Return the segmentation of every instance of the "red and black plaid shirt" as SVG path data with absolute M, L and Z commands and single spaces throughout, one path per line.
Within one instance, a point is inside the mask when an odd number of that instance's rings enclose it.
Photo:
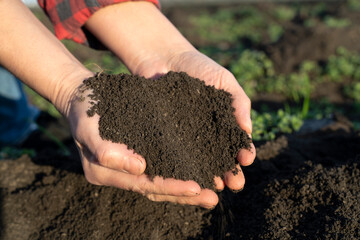
M 99 47 L 91 41 L 90 36 L 86 33 L 82 27 L 89 18 L 93 14 L 98 10 L 103 7 L 113 4 L 122 2 L 131 1 L 129 0 L 38 0 L 39 4 L 41 7 L 49 17 L 53 24 L 55 29 L 55 34 L 58 39 L 69 39 L 74 41 L 78 43 L 89 45 L 96 48 Z M 159 4 L 158 0 L 144 0 L 156 4 L 159 8 Z

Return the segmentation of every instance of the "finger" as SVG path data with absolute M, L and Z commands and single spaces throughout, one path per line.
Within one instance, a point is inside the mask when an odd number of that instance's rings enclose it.
M 140 176 L 134 176 L 137 182 L 133 185 L 131 190 L 143 193 L 143 194 L 154 193 L 163 195 L 182 196 L 195 196 L 200 194 L 201 190 L 200 186 L 194 181 L 187 181 L 177 180 L 172 178 L 168 178 L 164 179 L 163 177 L 156 176 L 152 179 L 144 174 Z M 134 182 L 129 178 L 129 185 Z
M 144 195 L 154 193 L 152 194 L 157 194 L 177 196 L 195 196 L 200 194 L 201 190 L 200 186 L 196 182 L 192 181 L 184 181 L 172 179 L 164 179 L 161 177 L 155 177 L 151 180 L 146 174 L 140 175 L 134 175 L 110 169 L 94 163 L 83 157 L 83 166 L 86 179 L 91 183 L 98 185 L 114 186 L 115 187 L 127 190 L 135 191 Z
M 170 202 L 181 204 L 191 205 L 195 205 L 210 209 L 214 208 L 217 204 L 219 200 L 217 194 L 214 192 L 208 189 L 203 189 L 200 194 L 201 195 L 190 197 L 178 197 L 166 195 L 162 195 L 152 194 L 147 195 L 148 198 L 153 201 L 161 202 L 165 201 Z
M 238 170 L 237 174 L 234 174 L 233 171 L 226 172 L 224 178 L 225 183 L 231 190 L 235 191 L 239 191 L 243 189 L 245 184 L 245 179 L 242 171 L 239 165 L 235 166 Z
M 244 166 L 248 166 L 252 164 L 254 162 L 256 155 L 256 151 L 255 147 L 253 143 L 251 143 L 250 146 L 251 147 L 250 150 L 246 149 L 241 149 L 238 154 L 237 156 L 238 162 L 239 160 L 240 165 Z
M 146 162 L 144 158 L 138 154 L 135 153 L 134 150 L 130 150 L 125 144 L 115 143 L 110 141 L 106 141 L 101 138 L 99 134 L 98 125 L 99 117 L 100 116 L 96 115 L 89 119 L 89 123 L 86 128 L 80 127 L 77 131 L 78 140 L 82 143 L 83 147 L 85 147 L 93 154 L 94 158 L 88 159 L 104 167 L 109 168 L 115 170 L 133 174 L 140 175 L 145 171 L 146 166 Z M 96 126 L 91 126 L 91 124 L 96 124 Z
M 251 134 L 252 130 L 251 114 L 251 102 L 250 100 L 235 78 L 233 78 L 228 80 L 228 84 L 226 84 L 226 90 L 232 94 L 233 102 L 232 104 L 235 109 L 234 115 L 235 115 L 237 121 L 241 128 L 249 134 Z
M 216 190 L 221 191 L 224 189 L 225 185 L 225 184 L 221 177 L 215 176 L 217 177 L 214 177 L 215 186 Z
M 145 170 L 146 166 L 146 162 L 144 158 L 137 154 L 132 150 L 128 149 L 126 145 L 117 143 L 107 142 L 102 142 L 97 148 L 93 149 L 93 151 L 99 164 L 104 167 L 128 173 L 137 175 L 141 175 Z

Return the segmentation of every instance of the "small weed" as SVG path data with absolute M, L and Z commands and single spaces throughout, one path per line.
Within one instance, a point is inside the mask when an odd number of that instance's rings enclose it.
M 277 42 L 283 34 L 284 32 L 284 30 L 282 26 L 274 23 L 273 24 L 269 24 L 268 30 L 268 34 L 270 38 L 271 42 Z
M 251 111 L 251 115 L 253 124 L 253 128 L 254 130 L 252 134 L 252 138 L 256 141 L 261 140 L 273 140 L 277 135 L 287 133 L 285 134 L 289 134 L 300 129 L 303 123 L 301 116 L 299 113 L 292 114 L 287 112 L 280 108 L 277 112 L 270 112 L 260 113 L 254 110 Z
M 297 103 L 303 103 L 303 114 L 305 116 L 310 106 L 308 106 L 311 94 L 318 84 L 325 81 L 341 82 L 347 79 L 351 82 L 344 88 L 344 92 L 349 98 L 360 101 L 360 54 L 350 52 L 344 48 L 340 47 L 337 50 L 335 55 L 329 57 L 328 61 L 322 65 L 313 61 L 304 61 L 300 66 L 298 71 L 285 75 L 276 75 L 272 61 L 262 52 L 247 50 L 243 51 L 236 60 L 231 61 L 229 68 L 250 98 L 255 95 L 261 93 L 273 93 L 280 94 Z
M 264 39 L 270 39 L 270 42 L 277 41 L 283 33 L 282 27 L 273 20 L 267 17 L 254 7 L 250 6 L 242 6 L 240 7 L 220 9 L 214 13 L 204 12 L 195 16 L 190 17 L 190 22 L 194 28 L 191 34 L 196 34 L 196 36 L 200 36 L 203 41 L 213 44 L 227 43 L 236 45 L 240 43 L 242 39 L 246 39 L 255 44 L 259 43 Z M 280 13 L 280 17 L 284 17 L 281 13 Z
M 276 74 L 272 63 L 268 57 L 262 52 L 255 51 L 245 50 L 236 61 L 232 62 L 230 66 L 231 71 L 237 79 L 244 90 L 248 95 L 250 97 L 254 95 L 259 91 L 272 91 L 276 89 L 267 89 L 273 87 L 268 84 L 268 79 Z
M 348 26 L 352 24 L 351 23 L 350 20 L 346 19 L 341 19 L 330 16 L 326 16 L 328 17 L 325 17 L 324 21 L 327 26 L 333 28 L 343 28 Z
M 360 103 L 360 82 L 354 82 L 344 87 L 344 93 L 349 97 L 353 99 L 358 103 Z
M 293 8 L 289 6 L 280 6 L 276 8 L 275 8 L 272 13 L 274 17 L 281 21 L 289 21 L 293 19 L 295 17 L 296 13 L 296 9 Z
M 360 73 L 359 69 L 360 65 L 360 55 L 351 53 L 343 47 L 339 47 L 341 48 L 338 48 L 335 55 L 330 56 L 325 68 L 325 74 L 329 79 L 333 81 L 338 82 L 342 81 L 343 76 L 344 77 L 353 77 L 360 80 Z
M 348 8 L 351 10 L 356 11 L 360 10 L 360 1 L 358 0 L 349 0 L 347 1 L 348 5 Z

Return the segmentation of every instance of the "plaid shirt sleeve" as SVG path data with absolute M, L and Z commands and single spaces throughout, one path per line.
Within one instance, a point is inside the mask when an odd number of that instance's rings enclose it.
M 54 26 L 55 32 L 56 37 L 60 40 L 65 39 L 69 39 L 74 41 L 78 43 L 84 44 L 94 48 L 104 48 L 97 40 L 97 39 L 84 29 L 82 27 L 85 23 L 90 17 L 94 13 L 101 8 L 112 4 L 129 1 L 130 0 L 38 0 L 39 5 L 43 9 L 50 19 Z M 160 8 L 159 0 L 145 0 L 153 3 Z

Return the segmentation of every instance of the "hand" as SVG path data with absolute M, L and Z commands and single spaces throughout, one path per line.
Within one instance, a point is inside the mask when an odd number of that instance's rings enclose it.
M 89 109 L 90 105 L 86 99 L 81 102 L 79 93 L 73 95 L 74 96 L 70 106 L 69 111 L 66 115 L 70 123 L 74 139 L 79 151 L 85 176 L 88 181 L 93 184 L 111 186 L 140 193 L 152 200 L 157 200 L 161 199 L 182 204 L 188 204 L 199 205 L 207 208 L 211 208 L 217 204 L 218 199 L 212 196 L 213 192 L 209 190 L 201 190 L 200 186 L 194 181 L 183 181 L 172 179 L 164 179 L 161 177 L 156 177 L 151 181 L 148 176 L 143 173 L 146 167 L 145 159 L 133 151 L 128 149 L 126 145 L 102 140 L 99 134 L 98 126 L 99 116 L 88 117 L 86 111 Z M 81 94 L 84 97 L 90 93 L 85 93 Z
M 152 3 L 136 1 L 109 6 L 98 11 L 86 22 L 85 27 L 122 60 L 132 73 L 148 77 L 157 77 L 171 70 L 187 72 L 191 76 L 204 80 L 208 84 L 232 93 L 234 99 L 235 115 L 241 127 L 251 135 L 250 101 L 231 73 L 195 49 Z M 186 204 L 199 205 L 210 208 L 217 204 L 218 198 L 214 192 L 208 189 L 200 190 L 199 186 L 193 182 L 176 181 L 172 179 L 164 179 L 161 184 L 148 182 L 136 183 L 138 187 L 132 189 L 141 192 L 153 201 L 168 201 Z M 225 174 L 225 179 L 215 178 L 216 187 L 220 190 L 226 185 L 233 190 L 239 190 L 243 188 L 245 181 L 242 171 L 235 176 L 230 172 Z M 251 164 L 255 157 L 255 149 L 253 145 L 251 151 L 241 150 L 238 155 L 240 165 L 245 166 Z M 199 195 L 191 196 L 183 193 L 196 190 Z M 144 175 L 140 175 L 133 181 L 140 181 Z M 100 182 L 110 185 L 115 181 Z M 119 174 L 116 183 L 122 181 Z M 175 190 L 170 188 L 175 185 L 179 190 Z M 95 148 L 87 148 L 94 153 Z M 82 144 L 86 146 L 84 140 Z
M 157 77 L 171 70 L 187 72 L 191 76 L 204 80 L 206 84 L 215 86 L 218 89 L 222 89 L 231 93 L 233 98 L 233 106 L 235 109 L 235 116 L 241 128 L 247 132 L 251 138 L 252 125 L 250 116 L 251 104 L 250 100 L 242 89 L 233 75 L 227 70 L 206 56 L 195 50 L 191 50 L 176 54 L 166 60 L 153 58 L 141 61 L 134 73 L 147 77 Z M 236 176 L 230 171 L 225 174 L 225 178 L 215 177 L 215 183 L 217 190 L 222 190 L 226 184 L 231 190 L 238 191 L 244 188 L 245 180 L 242 170 Z M 240 165 L 247 166 L 253 163 L 256 153 L 255 147 L 251 143 L 251 151 L 243 149 L 239 151 L 237 158 L 240 164 L 236 167 L 241 170 Z M 209 190 L 201 190 L 206 192 L 206 197 L 202 195 L 194 197 L 188 196 L 186 202 L 189 204 L 196 204 L 192 201 L 209 202 L 217 202 L 217 195 L 213 192 Z M 154 195 L 153 200 L 158 201 L 172 201 L 176 199 L 165 195 L 160 196 Z

